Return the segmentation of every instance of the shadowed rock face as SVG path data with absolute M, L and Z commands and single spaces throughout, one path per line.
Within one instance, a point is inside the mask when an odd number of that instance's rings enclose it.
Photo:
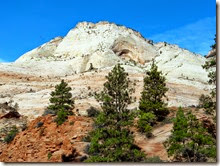
M 16 111 L 10 111 L 10 112 L 0 117 L 0 119 L 7 118 L 7 119 L 10 118 L 20 118 L 21 115 Z
M 48 105 L 51 91 L 54 90 L 54 86 L 59 83 L 61 79 L 65 79 L 72 88 L 72 92 L 76 102 L 76 109 L 73 111 L 79 110 L 79 114 L 83 115 L 86 114 L 86 109 L 91 106 L 100 107 L 91 93 L 100 91 L 105 81 L 105 77 L 115 64 L 120 63 L 122 64 L 132 81 L 136 82 L 135 89 L 135 95 L 139 100 L 143 85 L 143 79 L 145 72 L 149 68 L 153 58 L 154 58 L 159 68 L 167 78 L 169 106 L 183 106 L 198 105 L 198 100 L 200 95 L 209 93 L 210 85 L 207 84 L 208 79 L 206 71 L 200 66 L 205 63 L 206 58 L 188 51 L 177 46 L 162 42 L 155 44 L 144 38 L 137 32 L 128 28 L 111 23 L 105 22 L 100 22 L 96 24 L 84 22 L 78 24 L 74 29 L 70 30 L 64 38 L 58 37 L 23 55 L 15 63 L 8 63 L 0 64 L 0 75 L 1 79 L 0 86 L 0 95 L 1 93 L 0 103 L 6 102 L 12 100 L 19 105 L 19 113 L 28 116 L 29 119 L 33 119 L 42 114 Z M 138 101 L 129 107 L 133 108 L 138 106 Z

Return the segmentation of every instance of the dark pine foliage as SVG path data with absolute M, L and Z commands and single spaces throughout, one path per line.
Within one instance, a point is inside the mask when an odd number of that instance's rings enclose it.
M 202 67 L 208 71 L 209 73 L 208 75 L 209 79 L 208 83 L 213 85 L 215 86 L 212 90 L 211 95 L 214 99 L 216 96 L 216 83 L 217 79 L 216 81 L 217 76 L 216 74 L 216 70 L 211 70 L 209 69 L 216 68 L 216 56 L 217 56 L 216 52 L 215 48 L 216 50 L 216 37 L 214 38 L 215 42 L 211 47 L 214 52 L 213 56 L 209 59 L 211 60 L 206 61 L 206 62 Z
M 199 99 L 199 108 L 204 108 L 207 114 L 211 114 L 211 115 L 213 114 L 215 109 L 216 109 L 216 105 L 213 101 L 212 97 L 211 96 L 202 94 Z
M 73 115 L 72 109 L 73 111 L 74 107 L 74 101 L 72 98 L 72 94 L 70 93 L 71 89 L 71 87 L 68 87 L 68 84 L 62 80 L 61 83 L 55 86 L 55 91 L 52 91 L 51 94 L 50 103 L 52 103 L 48 106 L 48 110 L 52 110 L 57 116 L 56 121 L 58 125 L 60 125 L 67 119 L 68 115 Z
M 70 93 L 71 89 L 71 87 L 68 87 L 68 84 L 62 80 L 61 83 L 55 86 L 55 91 L 53 91 L 51 92 L 51 96 L 50 101 L 51 105 L 49 105 L 48 109 L 53 110 L 55 110 L 57 112 L 61 109 L 67 110 L 71 112 L 74 107 L 74 100 L 72 98 L 72 94 Z
M 152 132 L 152 126 L 154 125 L 156 118 L 156 117 L 153 113 L 149 112 L 145 113 L 146 112 L 139 111 L 139 118 L 138 123 L 137 121 L 139 131 L 143 133 L 148 137 L 151 137 L 152 135 L 151 130 Z
M 173 161 L 182 162 L 204 162 L 211 158 L 215 160 L 216 156 L 216 141 L 207 131 L 196 117 L 196 116 L 191 113 L 193 112 L 188 112 L 187 111 L 186 116 L 183 111 L 180 107 L 179 109 L 174 120 L 174 124 L 171 136 L 169 138 L 164 144 L 167 150 L 168 154 L 168 155 L 173 157 Z
M 211 95 L 202 95 L 200 98 L 200 106 L 202 106 L 205 110 L 205 111 L 213 116 L 213 120 L 216 121 L 216 84 L 217 80 L 216 69 L 216 55 L 217 57 L 216 50 L 216 36 L 215 38 L 215 43 L 211 46 L 213 53 L 212 58 L 211 56 L 207 62 L 202 66 L 208 73 L 209 71 L 208 75 L 209 79 L 208 83 L 211 85 L 213 85 L 213 88 L 210 94 Z
M 157 70 L 159 69 L 158 68 L 154 62 L 154 60 L 150 70 L 146 72 L 146 76 L 144 79 L 144 86 L 142 94 L 139 105 L 139 109 L 143 112 L 146 113 L 150 112 L 152 113 L 156 116 L 156 120 L 158 121 L 162 121 L 167 115 L 169 112 L 168 108 L 167 110 L 167 104 L 162 100 L 167 97 L 166 96 L 165 94 L 168 90 L 168 89 L 165 82 L 166 80 L 164 76 L 162 76 L 162 72 Z
M 97 95 L 97 100 L 101 103 L 102 111 L 97 117 L 95 121 L 95 130 L 90 133 L 90 138 L 91 142 L 88 154 L 89 153 L 90 157 L 85 162 L 120 162 L 124 161 L 129 162 L 139 162 L 144 160 L 145 156 L 140 150 L 134 143 L 133 135 L 129 129 L 133 119 L 131 112 L 127 108 L 128 104 L 130 104 L 132 99 L 129 94 L 133 90 L 129 88 L 129 82 L 128 75 L 118 63 L 113 69 L 107 76 L 107 81 L 104 85 L 104 89 L 101 93 Z
M 163 121 L 169 112 L 168 108 L 167 110 L 167 104 L 162 100 L 166 97 L 165 93 L 169 90 L 166 86 L 165 80 L 166 80 L 164 76 L 162 76 L 162 72 L 158 71 L 158 69 L 156 65 L 153 60 L 153 63 L 150 70 L 146 72 L 146 76 L 144 79 L 144 85 L 139 105 L 139 113 L 138 128 L 140 132 L 147 134 L 145 135 L 149 137 L 153 135 L 151 133 L 152 127 L 156 122 L 157 121 Z
M 215 33 L 215 38 L 214 39 L 215 43 L 212 45 L 211 46 L 212 49 L 216 49 L 216 34 Z

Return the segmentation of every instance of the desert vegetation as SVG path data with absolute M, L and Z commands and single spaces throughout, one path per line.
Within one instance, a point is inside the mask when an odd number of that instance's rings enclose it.
M 165 102 L 164 104 L 163 98 L 167 98 L 165 94 L 168 90 L 167 86 L 166 88 L 165 78 L 162 74 L 162 72 L 158 71 L 158 69 L 154 61 L 153 62 L 150 70 L 146 72 L 146 75 L 144 79 L 144 85 L 139 105 L 139 116 L 138 127 L 141 132 L 146 134 L 147 136 L 151 136 L 151 134 L 152 126 L 156 124 L 157 121 L 161 121 L 165 119 L 169 112 L 168 108 L 167 107 Z
M 163 143 L 165 150 L 169 157 L 169 162 L 199 162 L 216 161 L 216 80 L 216 71 L 212 69 L 216 66 L 216 54 L 202 66 L 207 70 L 209 79 L 208 83 L 214 87 L 209 95 L 201 95 L 199 105 L 193 107 L 183 108 L 179 107 L 178 110 L 171 111 L 167 104 L 168 99 L 167 95 L 168 89 L 166 82 L 166 75 L 158 69 L 156 61 L 153 61 L 149 69 L 145 73 L 143 80 L 143 87 L 140 98 L 138 100 L 139 106 L 130 110 L 129 106 L 133 104 L 136 99 L 132 96 L 135 91 L 134 87 L 138 87 L 138 82 L 131 82 L 129 75 L 120 64 L 115 65 L 113 69 L 108 73 L 102 90 L 98 92 L 94 91 L 92 86 L 86 86 L 87 93 L 90 98 L 94 97 L 101 107 L 101 109 L 91 105 L 85 111 L 87 114 L 86 121 L 92 120 L 93 122 L 91 131 L 86 132 L 81 135 L 71 135 L 71 142 L 65 141 L 72 145 L 76 139 L 79 141 L 78 136 L 82 144 L 87 143 L 83 151 L 87 154 L 77 160 L 85 162 L 165 162 L 160 157 L 148 155 L 135 140 L 136 136 L 142 137 L 145 142 L 154 140 L 153 131 L 164 125 L 172 125 L 172 129 L 169 136 Z M 54 124 L 59 133 L 62 133 L 62 127 L 75 128 L 82 120 L 77 108 L 75 111 L 76 105 L 73 96 L 71 92 L 72 88 L 63 79 L 61 81 L 50 94 L 49 104 L 43 114 L 43 118 L 36 122 L 33 130 L 37 132 L 40 139 L 47 135 L 48 129 L 47 118 L 51 120 L 50 123 Z M 20 134 L 16 126 L 12 126 L 7 132 L 3 141 L 6 144 L 10 145 L 16 136 Z M 79 153 L 70 148 L 73 153 L 67 154 L 61 154 L 63 161 L 75 161 Z M 199 118 L 194 111 L 195 109 L 204 111 L 211 119 L 205 121 Z M 54 149 L 52 148 L 47 151 L 46 157 L 48 161 L 52 161 L 56 154 Z M 13 106 L 13 116 L 21 117 L 17 113 L 18 105 Z M 132 66 L 137 66 L 137 62 L 131 60 Z M 64 144 L 62 139 L 58 144 L 59 148 Z M 95 69 L 91 63 L 89 71 Z M 217 49 L 215 44 L 211 46 L 213 50 Z M 80 117 L 77 122 L 74 117 Z M 27 126 L 21 130 L 25 131 Z M 149 44 L 154 44 L 150 40 Z M 31 89 L 31 93 L 36 92 Z M 67 131 L 64 135 L 68 135 Z M 7 115 L 12 117 L 12 114 Z
M 129 88 L 130 82 L 128 78 L 128 75 L 120 65 L 116 65 L 106 78 L 107 78 L 107 82 L 104 85 L 103 91 L 99 94 L 97 94 L 97 99 L 101 104 L 102 110 L 95 120 L 95 130 L 90 133 L 90 138 L 91 142 L 89 150 L 90 157 L 85 162 L 112 162 L 131 161 L 135 162 L 144 160 L 145 156 L 138 146 L 135 145 L 133 136 L 129 128 L 132 124 L 133 116 L 131 111 L 127 109 L 128 104 L 130 104 L 132 100 L 130 93 L 134 90 L 131 88 Z
M 72 94 L 70 93 L 71 89 L 66 82 L 65 83 L 63 79 L 60 84 L 55 86 L 55 91 L 51 92 L 51 94 L 50 103 L 51 103 L 48 107 L 48 109 L 56 115 L 57 115 L 57 118 L 55 120 L 58 125 L 64 124 L 62 123 L 65 122 L 68 116 L 69 115 L 73 115 L 73 113 L 72 111 L 74 107 L 74 101 L 72 98 Z

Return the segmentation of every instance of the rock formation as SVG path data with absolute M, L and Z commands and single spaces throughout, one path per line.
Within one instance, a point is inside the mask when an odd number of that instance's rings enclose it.
M 92 120 L 88 118 L 84 117 L 77 117 L 71 116 L 62 126 L 58 126 L 53 121 L 55 117 L 49 115 L 44 117 L 40 117 L 34 120 L 30 123 L 25 131 L 20 132 L 10 144 L 4 145 L 4 150 L 0 147 L 0 161 L 7 162 L 55 162 L 76 161 L 80 162 L 83 158 L 85 159 L 87 155 L 83 152 L 88 143 L 81 141 L 92 128 Z M 40 121 L 44 125 L 37 126 Z
M 82 115 L 85 108 L 94 104 L 97 105 L 92 95 L 88 96 L 88 92 L 87 88 L 91 87 L 90 93 L 100 89 L 105 79 L 104 77 L 111 69 L 114 64 L 121 63 L 129 74 L 132 80 L 137 82 L 137 90 L 135 94 L 139 99 L 144 73 L 149 67 L 153 58 L 166 77 L 169 90 L 168 94 L 170 106 L 184 106 L 197 105 L 199 96 L 203 93 L 207 94 L 210 88 L 207 84 L 207 72 L 200 66 L 205 63 L 206 58 L 200 55 L 192 53 L 187 50 L 180 48 L 176 45 L 169 44 L 165 42 L 155 43 L 141 36 L 141 34 L 131 29 L 111 23 L 105 22 L 100 22 L 96 24 L 84 22 L 78 24 L 74 29 L 70 30 L 64 38 L 58 37 L 39 47 L 26 53 L 13 63 L 4 63 L 0 64 L 0 72 L 1 78 L 0 91 L 2 96 L 0 102 L 6 102 L 12 99 L 19 104 L 20 112 L 30 117 L 36 117 L 42 113 L 48 103 L 49 95 L 55 84 L 59 82 L 61 78 L 68 80 L 73 89 L 73 94 L 76 98 L 76 102 L 79 107 L 84 106 L 80 110 Z

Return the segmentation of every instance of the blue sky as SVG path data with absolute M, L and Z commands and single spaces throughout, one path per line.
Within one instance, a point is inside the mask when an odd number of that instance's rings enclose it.
M 193 52 L 199 53 L 203 55 L 207 54 L 213 41 L 214 36 L 216 32 L 216 0 L 210 0 L 139 0 L 68 0 L 1 0 L 0 7 L 0 18 L 1 22 L 0 31 L 0 62 L 10 62 L 15 60 L 24 53 L 48 41 L 57 36 L 65 36 L 69 30 L 73 28 L 79 21 L 88 21 L 92 22 L 105 21 L 113 22 L 127 26 L 137 30 L 145 37 L 156 42 L 165 41 L 169 43 L 176 44 Z

